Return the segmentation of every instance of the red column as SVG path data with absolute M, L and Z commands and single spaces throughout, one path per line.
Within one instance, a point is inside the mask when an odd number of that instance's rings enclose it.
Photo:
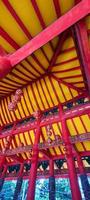
M 51 159 L 49 162 L 49 168 L 50 166 L 49 174 L 50 172 L 49 181 L 49 200 L 55 200 L 55 183 L 54 170 L 54 161 Z
M 40 117 L 39 115 L 37 127 L 35 135 L 35 139 L 33 147 L 33 153 L 31 165 L 30 174 L 28 186 L 27 196 L 27 200 L 34 200 L 35 194 L 35 188 L 36 182 L 37 172 L 38 158 L 39 151 L 38 146 L 38 144 L 40 140 Z
M 5 165 L 2 173 L 0 178 L 3 178 L 5 175 L 7 171 L 7 165 Z
M 51 159 L 49 162 L 49 169 L 50 167 L 49 172 L 50 176 L 54 176 L 54 161 Z
M 2 167 L 4 163 L 6 158 L 5 153 L 7 149 L 9 149 L 12 139 L 12 136 L 16 126 L 16 124 L 15 122 L 12 129 L 11 136 L 9 137 L 9 141 L 8 139 L 4 152 L 4 155 L 0 156 L 0 169 Z
M 90 94 L 90 51 L 89 42 L 87 30 L 86 26 L 84 22 L 84 20 L 80 21 L 76 24 L 73 27 L 73 32 L 76 48 L 77 46 L 77 51 L 79 55 L 79 57 L 81 64 L 82 68 L 82 72 L 84 76 L 84 79 L 86 79 L 86 83 L 88 87 L 89 92 Z
M 79 187 L 78 180 L 75 168 L 75 163 L 73 157 L 72 148 L 69 137 L 69 133 L 67 128 L 65 118 L 64 120 L 63 110 L 61 106 L 59 107 L 60 109 L 60 117 L 62 128 L 62 135 L 65 146 L 66 152 L 66 157 L 68 169 L 69 175 L 70 184 L 71 188 L 72 198 L 74 200 L 79 200 L 83 199 L 81 197 L 81 195 Z
M 88 181 L 87 174 L 86 174 L 82 159 L 81 158 L 78 151 L 77 150 L 74 144 L 74 148 L 76 152 L 76 155 L 78 164 L 80 175 L 79 175 L 81 182 L 82 187 L 85 199 L 86 200 L 90 199 L 90 185 Z
M 74 144 L 74 148 L 77 160 L 79 170 L 80 174 L 84 174 L 85 172 L 84 165 L 83 167 L 83 162 L 80 155 L 79 156 L 79 152 L 77 150 L 76 146 Z
M 20 166 L 20 168 L 19 172 L 18 177 L 22 177 L 23 173 L 24 166 L 23 162 Z

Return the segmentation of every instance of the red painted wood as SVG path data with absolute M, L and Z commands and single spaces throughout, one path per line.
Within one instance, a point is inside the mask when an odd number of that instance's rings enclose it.
M 16 126 L 16 122 L 13 126 L 12 131 L 12 133 L 9 141 L 7 147 L 5 147 L 5 151 L 6 150 L 10 147 L 12 139 L 12 136 Z M 0 169 L 2 167 L 5 162 L 6 158 L 6 156 L 4 155 L 0 157 Z
M 80 174 L 85 174 L 85 169 L 83 165 L 83 162 L 79 153 L 75 145 L 74 144 L 74 149 L 75 151 L 78 164 Z
M 37 127 L 35 135 L 35 139 L 33 149 L 33 154 L 31 164 L 30 174 L 28 187 L 27 196 L 27 200 L 34 200 L 35 194 L 35 188 L 37 173 L 37 168 L 38 160 L 38 156 L 39 152 L 38 145 L 40 138 L 40 132 L 41 134 L 40 127 L 40 119 L 39 117 Z
M 50 72 L 54 64 L 55 67 L 55 63 L 58 56 L 61 50 L 63 44 L 65 40 L 67 35 L 68 35 L 68 32 L 66 32 L 62 34 L 57 45 L 55 52 L 52 57 L 48 68 L 47 71 Z
M 54 161 L 51 159 L 50 158 L 49 165 L 49 173 L 52 178 L 54 175 Z
M 90 103 L 86 103 L 88 104 L 80 105 L 74 107 L 70 110 L 64 111 L 64 118 L 67 119 L 83 115 L 83 114 L 87 114 L 90 113 Z M 28 125 L 23 125 L 19 127 L 12 133 L 12 131 L 8 132 L 9 131 L 5 132 L 5 135 L 1 135 L 0 133 L 0 138 L 4 138 L 8 136 L 11 136 L 11 134 L 14 135 L 18 134 L 22 132 L 23 134 L 23 132 L 35 129 L 37 126 L 37 122 L 33 123 L 35 122 L 31 123 L 26 124 Z M 57 115 L 53 115 L 46 118 L 42 120 L 41 119 L 40 126 L 40 127 L 49 125 L 50 124 L 60 122 L 59 115 L 58 113 Z M 81 95 L 80 97 L 82 97 Z
M 81 196 L 79 187 L 78 180 L 75 168 L 75 163 L 73 157 L 72 147 L 70 142 L 68 130 L 67 128 L 65 119 L 63 117 L 63 111 L 61 105 L 59 109 L 60 115 L 60 117 L 62 129 L 62 136 L 65 144 L 66 152 L 65 151 L 67 163 L 69 176 L 70 183 L 72 196 L 72 199 L 75 200 L 79 199 L 80 200 L 82 199 Z
M 90 94 L 90 50 L 88 36 L 87 30 L 84 22 L 82 21 L 78 22 L 74 27 L 77 41 L 77 45 L 80 56 L 80 60 L 83 67 L 83 70 L 82 68 L 86 81 L 87 79 L 87 83 L 89 92 Z
M 53 1 L 57 15 L 58 19 L 61 15 L 61 10 L 59 0 L 53 0 Z
M 58 19 L 52 24 L 47 28 L 39 34 L 33 39 L 21 48 L 11 55 L 9 56 L 10 62 L 11 60 L 12 68 L 14 66 L 24 59 L 29 55 L 33 53 L 36 50 L 48 42 L 56 36 L 64 31 L 71 26 L 84 17 L 90 12 L 90 1 L 88 0 L 84 0 L 81 2 L 64 15 Z

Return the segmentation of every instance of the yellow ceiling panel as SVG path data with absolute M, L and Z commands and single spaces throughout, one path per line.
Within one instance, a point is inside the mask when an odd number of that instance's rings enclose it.
M 44 55 L 41 50 L 42 49 L 38 49 L 38 50 L 34 52 L 34 54 L 42 65 L 46 70 L 47 68 L 49 64 L 49 63 Z M 35 62 L 33 58 L 31 57 L 30 56 L 30 61 L 33 62 Z M 49 52 L 48 50 L 47 55 Z M 41 72 L 42 72 L 42 71 L 41 70 Z
M 86 151 L 90 151 L 90 141 L 85 141 L 87 142 L 83 142 L 83 143 L 85 147 Z
M 54 4 L 52 0 L 45 0 L 45 3 L 42 3 L 42 0 L 36 0 L 38 7 L 40 11 L 41 15 L 42 16 L 46 26 L 47 26 L 57 19 L 57 16 L 55 10 Z M 52 11 L 53 9 L 53 13 Z
M 28 132 L 30 133 L 29 134 L 31 138 L 33 144 L 34 144 L 35 136 L 34 131 L 32 130 Z
M 21 133 L 20 132 L 19 136 L 21 143 L 23 143 L 24 146 L 26 146 L 26 143 L 23 135 L 25 134 Z
M 41 99 L 39 92 L 38 92 L 36 83 L 35 83 L 32 85 L 33 89 L 34 92 L 36 97 L 37 97 L 39 105 L 41 110 L 43 109 L 43 105 Z
M 28 145 L 32 144 L 31 143 L 29 135 L 29 132 L 24 132 L 25 138 L 27 142 Z
M 46 110 L 48 108 L 47 99 L 45 98 L 45 94 L 43 93 L 42 86 L 40 83 L 40 79 L 38 82 L 37 80 L 37 85 L 39 93 L 42 98 L 42 101 L 45 107 Z
M 64 84 L 60 84 L 64 94 L 67 100 L 68 100 L 72 99 L 71 92 L 70 94 L 70 89 L 66 86 Z
M 79 152 L 83 152 L 84 150 L 83 145 L 81 143 L 77 143 L 75 144 L 77 149 Z
M 85 19 L 86 25 L 88 30 L 89 28 L 90 30 L 90 16 L 87 16 Z
M 77 66 L 81 66 L 80 65 L 78 58 L 77 60 L 71 61 L 67 63 L 65 63 L 59 66 L 59 65 L 57 66 L 53 66 L 52 71 L 59 71 L 60 68 L 62 70 L 71 69 Z
M 63 95 L 58 82 L 54 79 L 52 79 L 52 82 L 54 86 L 56 93 L 61 103 L 65 102 L 65 99 Z
M 10 2 L 17 14 L 26 27 L 28 31 L 29 31 L 32 36 L 33 36 L 37 35 L 41 30 L 42 32 L 42 29 L 39 21 L 36 14 L 34 9 L 32 5 L 32 1 L 29 0 L 25 1 L 27 0 L 22 0 L 22 3 L 18 3 L 18 0 L 10 0 Z
M 71 77 L 74 76 L 72 77 L 79 75 L 81 75 L 81 70 L 80 69 L 74 70 L 74 69 L 71 71 L 67 72 L 63 72 L 57 73 L 57 77 L 62 78 L 67 78 L 71 76 Z
M 48 43 L 43 46 L 43 50 L 44 50 L 49 60 L 50 61 L 53 55 L 53 51 L 50 45 L 50 43 Z
M 67 12 L 74 6 L 75 2 L 74 0 L 67 0 L 69 1 L 65 0 L 59 0 L 59 1 L 61 8 L 61 13 L 63 14 Z
M 0 44 L 5 51 L 9 53 L 13 52 L 12 53 L 16 50 L 8 43 L 10 42 L 7 42 L 1 35 L 0 37 Z
M 68 39 L 67 37 L 62 46 L 62 50 L 65 50 L 71 48 L 75 46 L 74 43 L 73 38 L 72 37 L 68 37 Z
M 47 86 L 49 91 L 49 93 L 51 96 L 53 102 L 53 98 L 54 100 L 54 104 L 57 105 L 58 103 L 56 96 L 50 81 L 48 77 L 46 77 L 45 80 Z
M 71 119 L 70 119 L 66 121 L 67 125 L 68 128 L 71 136 L 77 135 L 77 133 L 73 123 Z
M 75 48 L 74 50 L 66 52 L 67 53 L 61 53 L 57 58 L 56 63 L 60 63 L 65 61 L 69 61 L 69 60 L 74 58 L 77 57 L 77 53 Z
M 77 117 L 73 118 L 73 119 L 75 126 L 76 127 L 79 134 L 85 133 L 85 130 L 83 125 L 79 117 Z
M 28 40 L 27 38 L 20 27 L 10 13 L 7 9 L 3 2 L 4 1 L 0 1 L 0 26 L 2 26 L 5 31 L 9 34 L 11 38 L 15 38 L 15 41 L 21 46 L 27 42 Z M 8 19 L 6 21 L 8 22 L 6 23 L 5 24 L 5 19 Z
M 26 88 L 23 88 L 24 98 L 26 102 L 27 106 L 28 109 L 30 113 L 33 113 L 33 111 L 32 107 L 30 103 L 28 90 L 28 87 L 26 91 Z
M 89 131 L 90 133 L 90 117 L 87 115 L 82 115 L 81 118 L 88 133 Z

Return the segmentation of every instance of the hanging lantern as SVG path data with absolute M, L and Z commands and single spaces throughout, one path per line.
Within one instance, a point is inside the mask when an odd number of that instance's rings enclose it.
M 52 143 L 52 139 L 49 137 L 48 136 L 47 143 L 48 144 L 50 145 Z
M 11 103 L 8 104 L 8 107 L 9 111 L 14 111 L 12 110 L 16 109 L 16 104 L 11 102 Z
M 52 130 L 48 131 L 47 130 L 47 135 L 49 138 L 52 134 Z
M 9 143 L 10 140 L 10 136 L 7 136 L 7 140 Z
M 39 119 L 41 115 L 41 114 L 40 110 L 36 110 L 33 114 L 33 116 L 37 119 Z
M 16 94 L 15 97 L 15 101 L 17 101 L 17 103 L 21 100 L 21 96 L 20 96 Z
M 16 90 L 16 91 L 15 95 L 22 96 L 23 94 L 22 90 L 20 89 Z
M 60 140 L 60 135 L 55 135 L 55 140 L 58 141 Z
M 47 127 L 47 131 L 50 131 L 51 130 L 51 126 L 49 124 Z

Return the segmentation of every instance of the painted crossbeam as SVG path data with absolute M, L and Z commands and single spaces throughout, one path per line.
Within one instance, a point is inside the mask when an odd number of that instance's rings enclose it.
M 47 151 L 44 150 L 46 150 L 50 148 L 54 148 L 56 147 L 64 144 L 62 139 L 58 139 L 58 141 L 54 140 L 53 139 L 52 143 L 49 144 L 45 143 L 40 143 L 38 146 L 38 147 L 41 152 L 45 154 L 46 152 L 46 155 L 49 159 L 50 155 L 47 154 Z M 8 150 L 6 151 L 4 155 L 6 156 L 10 156 L 15 155 L 21 153 L 27 152 L 31 152 L 31 151 L 33 147 L 32 145 L 26 145 L 28 146 L 19 147 L 14 149 Z M 71 136 L 70 139 L 71 143 L 74 144 L 79 142 L 90 141 L 90 133 L 86 133 L 78 135 L 74 136 Z M 0 156 L 3 155 L 3 152 L 0 152 Z M 42 150 L 43 150 L 45 151 L 43 152 Z
M 65 111 L 64 110 L 64 115 L 65 119 L 67 119 L 79 116 L 90 113 L 90 103 L 85 104 L 81 105 L 80 105 L 73 108 L 69 110 Z M 35 122 L 29 122 L 24 125 L 22 125 L 18 127 L 16 127 L 16 128 L 13 132 L 12 134 L 12 130 L 10 131 L 6 131 L 1 134 L 0 135 L 0 139 L 4 138 L 8 136 L 19 134 L 19 133 L 36 129 L 37 125 L 37 121 L 33 121 Z M 47 125 L 60 122 L 60 117 L 58 113 L 54 115 L 51 115 L 42 119 L 41 120 L 40 127 L 47 126 Z

